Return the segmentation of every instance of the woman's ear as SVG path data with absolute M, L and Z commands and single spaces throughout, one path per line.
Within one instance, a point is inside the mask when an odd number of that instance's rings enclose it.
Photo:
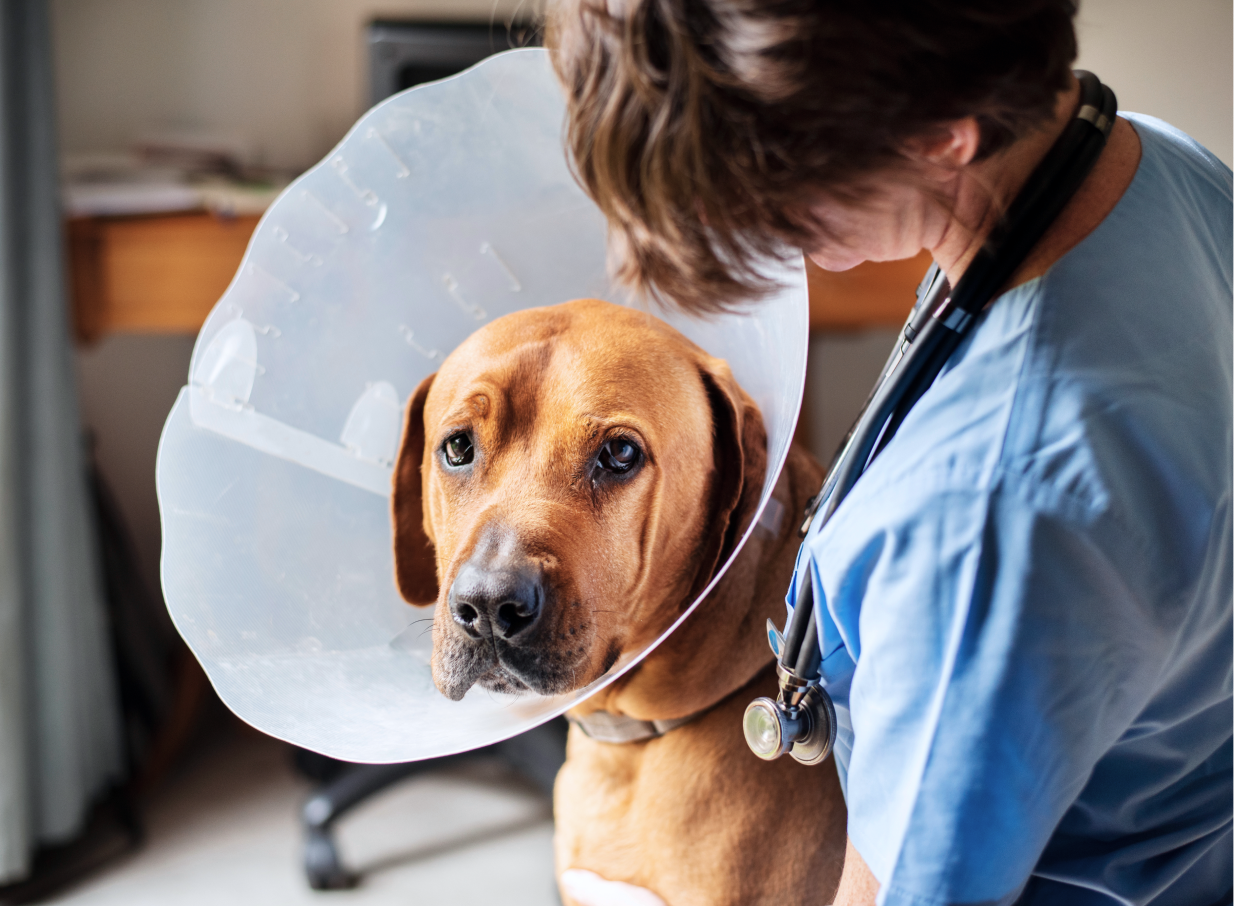
M 909 159 L 952 172 L 961 169 L 975 159 L 981 143 L 981 130 L 976 118 L 971 116 L 943 123 L 936 131 L 911 138 L 904 144 L 904 150 Z
M 702 589 L 730 555 L 752 518 L 761 496 L 767 465 L 767 437 L 760 410 L 733 377 L 727 363 L 719 359 L 707 358 L 699 369 L 709 401 L 713 426 L 712 449 L 715 472 L 709 528 L 700 557 L 701 568 L 695 594 Z
M 439 592 L 435 548 L 426 531 L 423 503 L 423 468 L 425 437 L 423 416 L 425 401 L 435 376 L 431 374 L 421 382 L 412 395 L 407 406 L 403 433 L 394 468 L 391 500 L 395 572 L 398 591 L 407 602 L 421 607 L 436 604 Z

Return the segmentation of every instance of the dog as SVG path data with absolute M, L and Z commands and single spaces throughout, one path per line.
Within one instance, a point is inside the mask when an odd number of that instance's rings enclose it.
M 665 632 L 708 584 L 753 521 L 767 469 L 766 436 L 760 412 L 726 366 L 649 313 L 595 300 L 579 300 L 501 317 L 474 333 L 411 395 L 394 472 L 392 501 L 396 578 L 401 595 L 413 605 L 437 605 L 433 628 L 432 679 L 443 694 L 457 701 L 474 685 L 499 692 L 549 695 L 580 689 Z M 587 906 L 589 885 L 632 885 L 669 906 L 830 902 L 841 874 L 846 842 L 846 811 L 833 764 L 807 768 L 787 758 L 768 763 L 749 752 L 740 726 L 747 702 L 777 692 L 774 663 L 763 626 L 769 617 L 781 622 L 797 549 L 796 518 L 822 481 L 822 468 L 795 445 L 773 493 L 781 524 L 761 524 L 701 606 L 638 666 L 572 710 L 567 754 L 554 790 L 556 863 L 566 905 Z

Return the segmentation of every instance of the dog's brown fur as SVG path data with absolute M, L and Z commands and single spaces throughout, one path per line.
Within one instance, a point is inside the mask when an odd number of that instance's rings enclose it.
M 766 472 L 766 439 L 760 412 L 722 363 L 652 316 L 592 299 L 503 317 L 474 334 L 412 395 L 395 473 L 393 504 L 397 580 L 407 601 L 439 605 L 434 625 L 433 675 L 441 692 L 457 700 L 476 682 L 495 690 L 552 693 L 578 689 L 599 678 L 623 652 L 639 650 L 669 627 L 724 561 L 753 518 Z M 818 463 L 794 446 L 774 494 L 786 511 L 777 534 L 759 527 L 706 602 L 640 665 L 575 709 L 575 716 L 599 709 L 647 720 L 703 715 L 655 740 L 623 745 L 594 742 L 573 727 L 555 795 L 558 871 L 576 867 L 648 888 L 672 906 L 828 901 L 839 879 L 845 846 L 845 812 L 834 768 L 760 761 L 747 750 L 741 731 L 742 709 L 756 695 L 775 695 L 774 674 L 762 627 L 769 616 L 779 621 L 796 551 L 795 518 L 823 477 Z M 533 627 L 517 638 L 462 632 L 451 611 L 451 590 L 462 570 L 505 569 L 512 565 L 535 577 L 545 602 Z M 600 449 L 614 436 L 638 443 L 641 466 L 619 479 L 596 466 Z M 475 462 L 464 468 L 448 467 L 441 453 L 446 440 L 463 430 L 474 440 Z

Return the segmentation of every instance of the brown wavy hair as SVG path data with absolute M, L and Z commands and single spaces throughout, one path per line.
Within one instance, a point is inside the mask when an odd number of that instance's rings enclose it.
M 978 157 L 992 155 L 1050 119 L 1058 93 L 1066 88 L 1076 51 L 1073 0 L 610 0 L 558 0 L 548 19 L 547 40 L 568 104 L 566 143 L 576 176 L 607 217 L 615 276 L 634 288 L 698 313 L 730 310 L 773 289 L 759 262 L 826 235 L 809 214 L 808 199 L 826 196 L 859 204 L 865 179 L 905 161 L 902 149 L 909 138 L 927 136 L 947 122 L 973 115 L 982 130 Z

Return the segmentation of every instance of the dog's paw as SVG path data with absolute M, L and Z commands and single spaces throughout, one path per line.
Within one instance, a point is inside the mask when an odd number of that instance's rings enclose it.
M 568 869 L 561 874 L 560 882 L 564 894 L 580 906 L 667 906 L 663 900 L 650 890 L 623 882 L 607 880 L 592 871 L 580 869 Z

